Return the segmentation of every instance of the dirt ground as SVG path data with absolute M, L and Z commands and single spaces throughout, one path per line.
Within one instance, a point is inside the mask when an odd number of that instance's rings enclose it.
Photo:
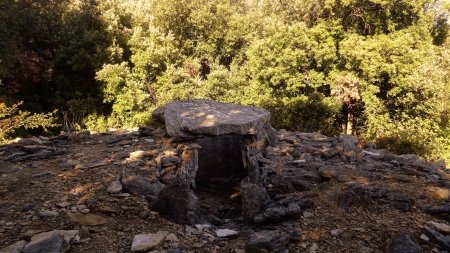
M 244 224 L 240 217 L 233 218 L 223 227 L 230 227 L 239 232 L 238 236 L 227 238 L 220 238 L 215 235 L 213 228 L 201 230 L 189 226 L 172 223 L 149 208 L 148 202 L 143 198 L 130 194 L 110 195 L 106 189 L 125 170 L 152 170 L 152 162 L 127 160 L 132 152 L 139 150 L 160 152 L 165 146 L 171 145 L 168 139 L 158 136 L 141 136 L 132 132 L 118 132 L 108 134 L 93 134 L 87 137 L 74 140 L 48 143 L 46 139 L 41 139 L 44 143 L 65 153 L 43 159 L 35 158 L 14 162 L 7 162 L 15 167 L 0 174 L 0 249 L 20 240 L 29 240 L 31 236 L 40 232 L 61 229 L 65 230 L 76 229 L 80 230 L 81 242 L 72 245 L 69 252 L 130 252 L 133 237 L 138 234 L 162 231 L 167 231 L 176 235 L 176 242 L 167 242 L 158 249 L 162 252 L 175 245 L 181 252 L 243 252 L 248 236 L 256 230 L 267 229 L 275 229 L 284 231 L 290 235 L 289 252 L 385 252 L 395 236 L 399 233 L 406 231 L 411 233 L 425 252 L 441 252 L 438 245 L 419 238 L 423 233 L 423 228 L 431 221 L 446 223 L 446 218 L 431 216 L 424 211 L 428 206 L 438 203 L 445 203 L 449 198 L 449 190 L 441 185 L 447 174 L 442 172 L 439 181 L 419 173 L 398 170 L 375 172 L 376 179 L 371 178 L 370 185 L 406 196 L 414 200 L 411 210 L 407 211 L 400 210 L 389 205 L 379 205 L 373 210 L 362 205 L 346 210 L 338 206 L 336 196 L 345 191 L 348 182 L 342 182 L 331 180 L 305 191 L 294 193 L 314 201 L 314 207 L 304 211 L 302 216 L 274 224 L 256 226 Z M 105 224 L 93 226 L 75 224 L 70 221 L 67 214 L 73 211 L 99 215 L 106 220 Z M 223 205 L 226 200 L 207 200 L 208 196 L 200 194 L 206 209 Z M 0 160 L 6 157 L 7 151 L 0 154 Z M 362 182 L 368 179 L 361 176 L 358 180 Z M 231 199 L 229 205 L 235 205 Z M 54 212 L 49 215 L 45 211 Z

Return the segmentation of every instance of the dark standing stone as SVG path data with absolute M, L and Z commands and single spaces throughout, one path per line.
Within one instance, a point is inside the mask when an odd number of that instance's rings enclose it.
M 249 222 L 254 222 L 254 218 L 263 211 L 270 200 L 270 198 L 265 188 L 249 182 L 243 182 L 241 185 L 241 192 L 242 196 L 241 197 L 242 201 L 243 211 L 242 209 L 244 219 Z
M 197 145 L 186 145 L 181 155 L 180 167 L 176 173 L 176 177 L 170 180 L 166 186 L 160 191 L 155 202 L 154 208 L 159 211 L 161 215 L 165 216 L 177 223 L 184 224 L 195 224 L 197 217 L 197 203 L 198 201 L 194 191 L 196 187 L 195 177 L 197 173 L 198 165 L 198 149 Z
M 160 193 L 157 201 L 155 205 L 155 209 L 163 215 L 168 217 L 175 222 L 181 224 L 195 224 L 197 217 L 197 198 L 192 190 L 186 181 L 179 180 L 179 182 L 175 182 L 171 185 L 167 185 Z

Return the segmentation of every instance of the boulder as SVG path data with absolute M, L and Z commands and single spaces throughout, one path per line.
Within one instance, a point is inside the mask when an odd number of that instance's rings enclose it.
M 131 252 L 145 252 L 153 249 L 161 245 L 164 241 L 168 233 L 164 231 L 161 231 L 157 233 L 141 234 L 139 234 L 134 236 L 131 248 Z
M 164 188 L 164 184 L 158 181 L 156 182 L 152 182 L 145 178 L 141 176 L 137 175 L 126 174 L 122 174 L 120 178 L 120 182 L 122 186 L 124 191 L 138 195 L 147 197 L 149 199 L 155 199 L 163 188 Z
M 287 218 L 295 216 L 300 214 L 302 210 L 299 204 L 297 203 L 291 203 L 287 205 L 287 206 L 275 204 L 267 208 L 261 213 L 255 216 L 253 220 L 256 224 L 266 223 L 277 222 L 281 221 Z
M 22 251 L 24 253 L 38 253 L 42 252 L 51 253 L 58 253 L 65 252 L 67 249 L 67 244 L 65 244 L 64 238 L 62 235 L 55 233 L 51 234 L 49 234 L 45 236 L 39 236 L 39 238 L 36 238 L 26 245 Z
M 174 101 L 164 106 L 157 109 L 153 112 L 153 118 L 161 123 L 165 124 L 167 132 L 170 136 L 178 138 L 192 138 L 201 135 L 217 136 L 230 134 L 245 135 L 255 135 L 262 134 L 266 136 L 268 140 L 274 141 L 274 132 L 269 123 L 270 119 L 270 113 L 262 108 L 205 100 L 185 100 L 183 101 Z
M 78 240 L 79 240 L 78 230 L 67 230 L 69 231 L 61 230 L 52 231 L 41 233 L 33 236 L 28 244 L 23 247 L 22 253 L 39 253 L 43 252 L 50 253 L 59 253 L 66 252 L 70 248 L 70 244 Z
M 107 189 L 107 192 L 112 194 L 116 194 L 121 192 L 123 187 L 122 186 L 121 182 L 119 181 L 121 180 L 117 180 L 113 181 Z

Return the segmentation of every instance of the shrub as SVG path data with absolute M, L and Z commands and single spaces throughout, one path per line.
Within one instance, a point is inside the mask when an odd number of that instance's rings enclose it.
M 4 103 L 0 103 L 0 143 L 5 142 L 7 138 L 20 128 L 33 129 L 41 127 L 45 130 L 50 127 L 59 126 L 55 122 L 54 113 L 55 115 L 56 111 L 47 114 L 41 113 L 35 114 L 25 111 L 21 111 L 19 108 L 23 102 L 19 102 L 19 103 L 9 106 Z
M 417 154 L 429 160 L 437 160 L 442 159 L 450 161 L 450 138 L 444 136 L 440 129 L 429 120 L 421 119 L 415 119 L 399 123 L 393 125 L 393 126 L 377 139 L 377 146 L 380 148 L 385 148 L 397 154 Z
M 340 105 L 331 98 L 325 98 L 321 93 L 313 93 L 308 96 L 301 96 L 281 101 L 269 109 L 272 114 L 272 125 L 278 128 L 285 128 L 290 130 L 306 132 L 320 132 L 329 135 L 334 135 L 339 134 L 340 128 L 336 123 L 335 115 L 339 112 Z
M 94 114 L 90 114 L 84 119 L 84 123 L 88 129 L 88 130 L 93 131 L 100 132 L 104 132 L 108 131 L 109 126 L 108 121 L 108 119 L 103 115 Z

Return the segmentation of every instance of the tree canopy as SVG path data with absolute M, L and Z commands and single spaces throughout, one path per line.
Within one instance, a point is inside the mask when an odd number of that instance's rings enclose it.
M 204 98 L 264 107 L 272 112 L 272 123 L 275 127 L 301 131 L 319 131 L 326 134 L 351 133 L 400 153 L 414 152 L 429 158 L 450 158 L 450 53 L 449 26 L 450 0 L 279 0 L 275 1 L 263 0 L 89 0 L 85 1 L 19 0 L 1 0 L 0 5 L 0 98 L 10 106 L 24 100 L 23 108 L 35 112 L 47 112 L 55 109 L 85 116 L 84 123 L 89 128 L 126 127 L 148 124 L 152 121 L 151 112 L 157 107 L 175 99 Z

